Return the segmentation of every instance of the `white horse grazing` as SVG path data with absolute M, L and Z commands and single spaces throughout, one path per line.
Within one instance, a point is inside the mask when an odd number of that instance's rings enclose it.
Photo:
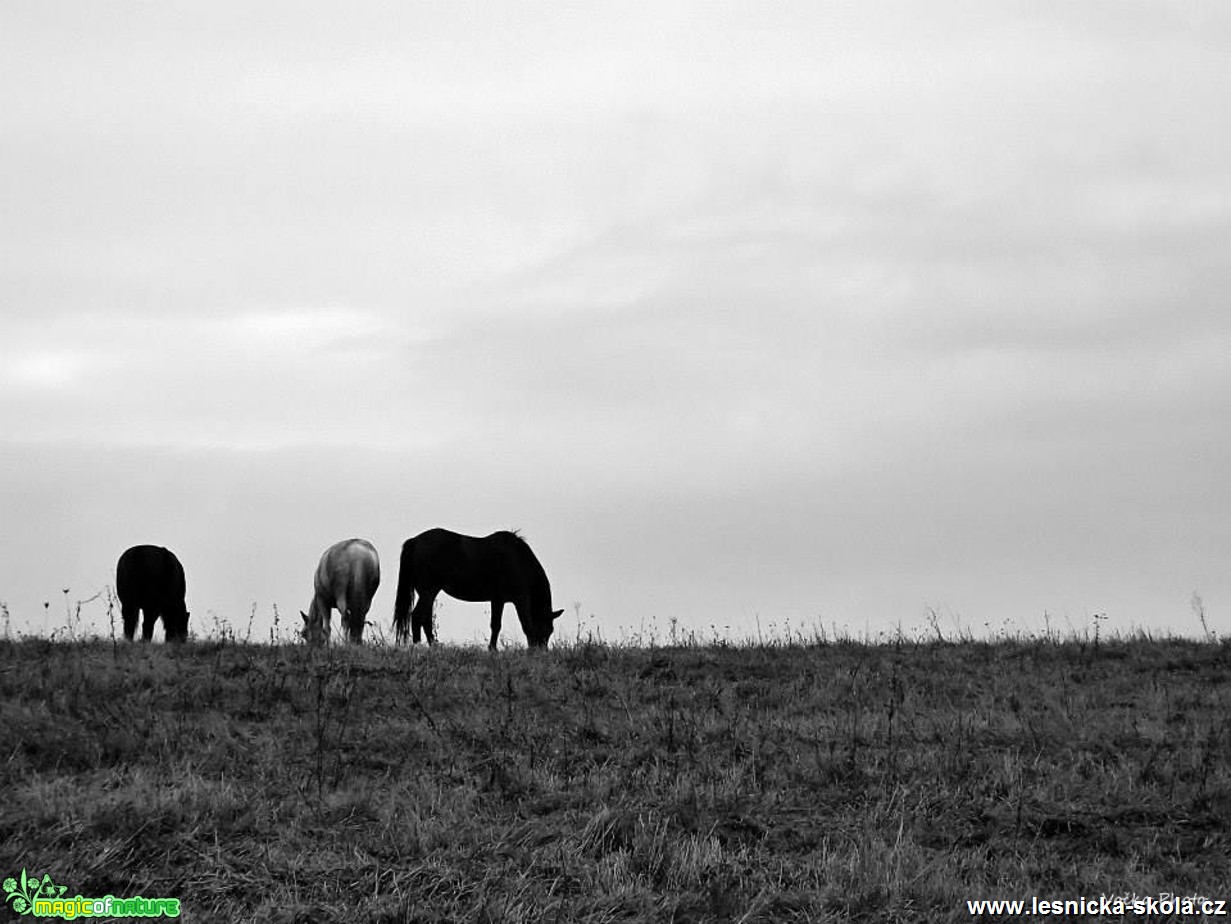
M 340 614 L 344 631 L 353 643 L 361 644 L 363 630 L 372 599 L 380 580 L 379 558 L 373 545 L 365 540 L 356 538 L 341 541 L 328 548 L 322 556 L 314 577 L 314 597 L 307 614 L 300 612 L 305 624 L 303 635 L 310 644 L 327 644 L 331 631 L 331 611 L 336 608 Z

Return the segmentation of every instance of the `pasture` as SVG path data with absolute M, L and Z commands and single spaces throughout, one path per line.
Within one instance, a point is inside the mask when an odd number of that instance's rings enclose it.
M 69 894 L 176 897 L 187 921 L 400 922 L 968 920 L 967 899 L 1182 894 L 1231 898 L 1231 644 L 1138 638 L 1006 639 L 996 642 L 802 640 L 770 644 L 625 647 L 557 640 L 547 652 L 441 647 L 250 645 L 226 637 L 178 646 L 34 639 L 0 641 L 0 876 L 49 873 Z

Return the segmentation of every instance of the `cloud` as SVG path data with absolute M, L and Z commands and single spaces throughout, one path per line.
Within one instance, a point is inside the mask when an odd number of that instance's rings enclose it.
M 11 327 L 5 350 L 5 376 L 27 390 L 26 401 L 4 405 L 0 421 L 9 439 L 23 442 L 86 441 L 108 445 L 181 446 L 249 448 L 349 440 L 387 429 L 386 418 L 394 409 L 383 405 L 378 386 L 389 362 L 391 344 L 422 344 L 433 336 L 422 327 L 396 323 L 354 309 L 314 309 L 250 310 L 235 316 L 197 317 L 179 315 L 75 316 Z M 428 428 L 418 434 L 419 445 L 430 445 L 440 438 Z M 411 409 L 405 418 L 423 417 L 423 411 Z
M 17 390 L 38 392 L 63 390 L 79 383 L 92 364 L 92 358 L 83 352 L 67 350 L 43 349 L 20 355 L 9 355 L 6 361 L 0 361 L 0 380 L 6 386 Z

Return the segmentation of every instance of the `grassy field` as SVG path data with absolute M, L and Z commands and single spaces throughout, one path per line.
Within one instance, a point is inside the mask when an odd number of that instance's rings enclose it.
M 435 650 L 198 642 L 179 646 L 29 640 L 0 642 L 0 877 L 48 874 L 72 896 L 176 896 L 188 921 L 420 922 L 968 920 L 967 899 L 1182 894 L 1231 898 L 1231 644 L 1137 638 L 1129 640 L 771 644 L 625 648 L 579 643 L 537 653 L 440 647 Z

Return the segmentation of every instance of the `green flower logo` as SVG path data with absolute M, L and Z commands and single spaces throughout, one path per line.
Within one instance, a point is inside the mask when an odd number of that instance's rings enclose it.
M 13 877 L 6 878 L 3 883 L 6 902 L 12 902 L 13 910 L 23 915 L 32 912 L 34 900 L 41 897 L 53 899 L 62 897 L 67 887 L 55 884 L 49 874 L 44 874 L 41 880 L 36 876 L 28 878 L 27 871 L 23 868 L 20 875 L 20 881 Z

